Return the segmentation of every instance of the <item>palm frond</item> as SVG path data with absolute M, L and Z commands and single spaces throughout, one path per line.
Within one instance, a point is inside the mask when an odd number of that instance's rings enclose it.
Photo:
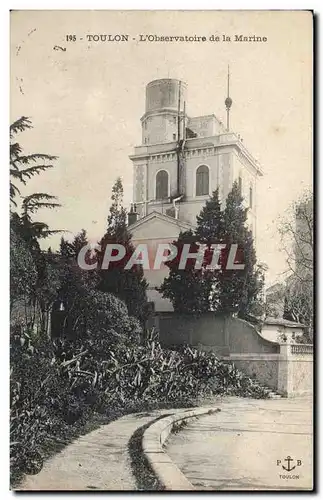
M 61 233 L 65 231 L 63 230 L 50 230 L 49 227 L 46 223 L 38 221 L 34 221 L 36 222 L 29 222 L 29 226 L 30 230 L 34 235 L 37 238 L 45 238 L 51 235 Z
M 39 202 L 40 203 L 36 203 L 33 205 L 29 205 L 28 208 L 29 212 L 31 212 L 33 213 L 42 208 L 46 208 L 51 209 L 59 207 L 61 207 L 61 204 L 57 203 L 53 203 Z
M 16 179 L 19 179 L 20 181 L 25 183 L 25 182 L 22 177 L 21 174 L 21 172 L 19 170 L 13 169 L 11 167 L 10 172 L 10 176 Z
M 13 143 L 11 144 L 10 145 L 10 158 L 14 157 L 18 157 L 22 151 L 22 150 L 21 146 L 17 143 Z
M 65 230 L 43 230 L 39 235 L 38 237 L 41 238 L 45 238 L 54 234 L 57 234 L 65 232 Z
M 18 132 L 24 131 L 24 130 L 32 128 L 32 125 L 30 119 L 27 117 L 22 116 L 22 117 L 15 121 L 10 127 L 10 137 L 11 137 Z
M 31 201 L 37 201 L 48 200 L 46 201 L 53 200 L 57 200 L 57 197 L 52 195 L 47 194 L 49 193 L 44 193 L 38 192 L 40 193 L 34 193 L 28 196 L 24 197 L 23 204 L 28 203 Z
M 41 160 L 45 160 L 52 161 L 57 159 L 58 157 L 57 156 L 39 153 L 35 154 L 26 155 L 20 156 L 22 155 L 17 156 L 16 161 L 22 164 L 28 164 L 31 162 L 35 162 Z
M 33 213 L 42 208 L 50 208 L 50 209 L 62 206 L 53 200 L 57 200 L 57 196 L 53 196 L 46 193 L 35 193 L 28 196 L 23 199 L 22 204 L 23 213 L 26 215 L 29 213 Z
M 48 165 L 39 165 L 20 170 L 21 178 L 26 177 L 29 179 L 35 175 L 39 175 L 41 172 L 53 167 L 54 166 L 50 164 Z
M 16 196 L 16 194 L 19 194 L 20 196 L 20 191 L 17 186 L 16 186 L 12 183 L 10 181 L 10 197 L 12 198 Z
M 17 164 L 15 160 L 11 159 L 10 160 L 10 167 L 16 171 L 19 171 L 19 166 Z
M 30 227 L 34 229 L 41 230 L 49 230 L 49 226 L 45 223 L 44 222 L 34 221 L 36 222 L 31 222 Z

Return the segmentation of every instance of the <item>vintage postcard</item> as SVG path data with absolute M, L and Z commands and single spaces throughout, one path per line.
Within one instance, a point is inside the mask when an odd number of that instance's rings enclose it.
M 34 491 L 274 491 L 312 491 L 314 486 L 313 425 L 313 146 L 313 13 L 309 11 L 201 11 L 11 10 L 10 174 L 10 312 L 10 489 Z

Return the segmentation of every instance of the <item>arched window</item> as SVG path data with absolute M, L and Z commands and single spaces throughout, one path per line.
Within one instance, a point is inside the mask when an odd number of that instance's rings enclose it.
M 207 195 L 209 194 L 209 169 L 206 165 L 203 165 L 199 166 L 196 172 L 196 196 Z
M 164 170 L 161 170 L 157 173 L 156 178 L 156 199 L 159 200 L 164 199 L 169 197 L 168 189 L 169 181 L 169 177 L 168 172 Z

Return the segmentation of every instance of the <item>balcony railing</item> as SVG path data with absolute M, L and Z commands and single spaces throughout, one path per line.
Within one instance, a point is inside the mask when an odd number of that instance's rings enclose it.
M 291 354 L 305 355 L 306 354 L 313 354 L 313 345 L 311 344 L 291 344 Z

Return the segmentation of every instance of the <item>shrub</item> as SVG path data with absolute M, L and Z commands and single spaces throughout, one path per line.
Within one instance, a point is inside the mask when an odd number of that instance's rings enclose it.
M 140 404 L 146 407 L 158 406 L 184 406 L 196 404 L 197 400 L 215 395 L 232 394 L 249 397 L 266 397 L 266 391 L 253 380 L 239 372 L 234 365 L 220 361 L 214 353 L 205 352 L 186 346 L 177 351 L 162 348 L 155 334 L 151 332 L 143 343 L 130 341 L 128 333 L 121 338 L 117 330 L 110 329 L 97 332 L 77 341 L 63 340 L 52 343 L 39 341 L 32 346 L 30 339 L 24 342 L 20 337 L 13 339 L 11 351 L 11 464 L 13 475 L 25 472 L 37 473 L 42 464 L 43 451 L 48 440 L 68 435 L 68 428 L 85 423 L 93 412 L 103 412 L 108 414 L 118 409 L 124 413 Z M 128 317 L 128 325 L 139 326 Z

